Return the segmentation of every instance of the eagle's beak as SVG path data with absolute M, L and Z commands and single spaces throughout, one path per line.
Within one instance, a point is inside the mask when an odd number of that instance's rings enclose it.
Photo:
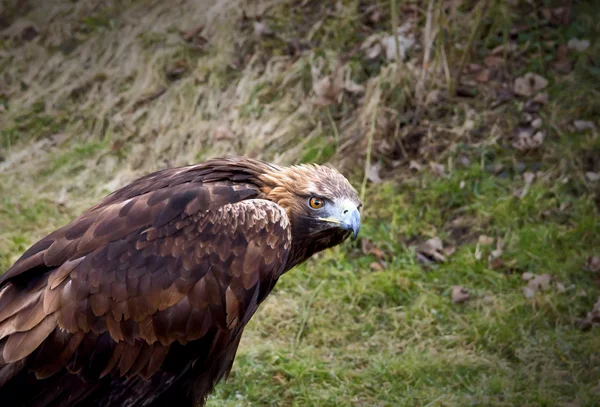
M 344 229 L 352 231 L 353 235 L 352 240 L 356 240 L 358 234 L 360 229 L 361 223 L 361 219 L 360 214 L 357 207 L 353 206 L 352 208 L 348 208 L 343 210 L 341 218 L 340 226 Z
M 331 216 L 320 218 L 318 219 L 330 224 L 334 224 L 338 228 L 351 231 L 353 235 L 353 240 L 355 240 L 359 232 L 361 224 L 361 219 L 359 211 L 355 203 L 349 200 L 344 200 L 344 201 L 334 206 L 334 209 L 329 212 Z

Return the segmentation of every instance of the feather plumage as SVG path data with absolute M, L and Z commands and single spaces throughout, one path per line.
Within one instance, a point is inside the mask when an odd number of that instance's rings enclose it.
M 236 157 L 217 159 L 193 166 L 163 170 L 143 177 L 111 194 L 72 222 L 35 243 L 0 279 L 0 400 L 12 405 L 87 405 L 91 406 L 153 403 L 169 397 L 201 403 L 219 380 L 229 372 L 245 325 L 274 286 L 279 276 L 314 253 L 342 242 L 348 235 L 348 231 L 335 229 L 317 236 L 305 235 L 303 198 L 314 189 L 330 198 L 339 195 L 360 205 L 355 191 L 339 173 L 329 168 L 304 166 L 285 168 L 255 160 Z

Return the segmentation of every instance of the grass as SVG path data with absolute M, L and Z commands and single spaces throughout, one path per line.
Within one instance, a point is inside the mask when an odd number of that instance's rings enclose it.
M 220 384 L 208 404 L 212 407 L 257 405 L 330 406 L 599 406 L 600 361 L 598 327 L 583 331 L 578 326 L 600 296 L 599 275 L 583 270 L 588 257 L 600 254 L 600 186 L 585 174 L 600 173 L 600 136 L 573 128 L 573 120 L 589 120 L 599 129 L 599 11 L 589 2 L 571 2 L 571 19 L 565 23 L 548 20 L 541 10 L 562 5 L 544 1 L 511 3 L 489 0 L 479 16 L 469 1 L 456 8 L 447 2 L 436 1 L 428 17 L 428 1 L 397 2 L 398 26 L 412 19 L 418 45 L 403 62 L 388 61 L 383 54 L 371 58 L 361 46 L 369 37 L 385 38 L 392 30 L 390 1 L 344 1 L 335 3 L 287 0 L 270 6 L 231 0 L 215 2 L 182 2 L 179 8 L 148 0 L 113 3 L 87 1 L 78 6 L 66 0 L 54 15 L 45 3 L 23 11 L 7 4 L 4 16 L 9 29 L 1 34 L 0 121 L 0 271 L 9 267 L 31 243 L 64 224 L 111 191 L 140 175 L 166 166 L 187 164 L 225 153 L 245 154 L 281 163 L 330 162 L 342 170 L 359 190 L 368 163 L 381 163 L 381 183 L 366 182 L 363 227 L 358 241 L 318 255 L 286 275 L 246 329 L 229 381 Z M 525 72 L 534 72 L 548 79 L 548 103 L 532 109 L 529 98 L 512 95 L 499 104 L 500 94 Z M 545 137 L 541 148 L 521 152 L 512 147 L 516 128 L 527 128 L 533 118 L 540 118 Z M 418 261 L 419 246 L 434 236 L 454 250 L 442 263 Z M 321 78 L 341 74 L 344 86 L 325 107 L 314 104 Z M 573 38 L 590 39 L 588 50 L 568 52 L 569 72 L 554 69 L 557 47 Z M 478 82 L 471 63 L 484 67 L 485 58 L 498 46 L 505 46 L 501 68 L 493 68 L 489 81 Z M 524 272 L 553 277 L 548 290 L 524 296 Z M 23 39 L 17 15 L 26 14 L 42 35 L 34 41 Z M 424 30 L 429 16 L 433 41 L 426 75 L 422 75 Z M 464 286 L 471 296 L 465 303 L 452 303 L 452 286 Z M 422 79 L 424 96 L 439 91 L 440 101 L 425 104 L 415 86 Z M 257 15 L 275 36 L 262 36 L 253 29 Z M 198 36 L 187 40 L 180 34 L 201 26 Z M 487 259 L 502 241 L 500 257 Z M 463 59 L 465 72 L 455 72 Z M 175 75 L 172 67 L 185 67 Z

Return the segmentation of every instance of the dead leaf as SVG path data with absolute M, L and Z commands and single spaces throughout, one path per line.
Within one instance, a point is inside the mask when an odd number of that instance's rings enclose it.
M 377 262 L 373 262 L 371 263 L 370 264 L 370 268 L 374 271 L 381 271 L 385 270 L 385 268 L 381 263 Z
M 342 73 L 342 69 L 337 69 L 333 74 L 333 78 L 328 75 L 313 82 L 313 90 L 316 96 L 316 97 L 313 101 L 314 104 L 320 106 L 327 106 L 338 101 L 339 96 L 344 88 Z
M 479 82 L 480 83 L 487 83 L 490 81 L 491 75 L 490 71 L 489 69 L 485 69 L 480 72 L 474 77 L 475 81 Z
M 260 21 L 255 21 L 254 24 L 254 32 L 257 36 L 266 37 L 271 36 L 273 35 L 273 31 L 264 23 Z
M 573 38 L 568 41 L 567 45 L 569 49 L 573 49 L 579 52 L 582 52 L 589 48 L 590 44 L 590 41 L 586 39 L 582 39 L 582 40 L 575 38 Z
M 557 47 L 555 60 L 553 66 L 558 72 L 562 73 L 566 73 L 570 72 L 572 68 L 572 64 L 568 57 L 568 52 L 569 50 L 566 44 L 562 44 Z
M 528 287 L 537 292 L 538 291 L 546 291 L 550 287 L 550 283 L 553 277 L 548 274 L 542 274 L 536 276 L 528 282 Z
M 585 271 L 594 272 L 594 273 L 599 272 L 600 272 L 600 256 L 594 255 L 596 256 L 591 256 L 587 258 L 584 268 Z
M 463 303 L 470 299 L 470 295 L 468 291 L 465 287 L 461 286 L 455 286 L 457 285 L 453 286 L 452 287 L 452 303 L 457 304 Z
M 516 149 L 520 151 L 525 151 L 534 150 L 540 147 L 543 143 L 545 136 L 544 131 L 538 131 L 532 135 L 532 131 L 528 129 L 519 129 L 519 130 L 516 136 L 516 140 L 511 145 Z
M 381 171 L 382 166 L 381 162 L 376 162 L 378 163 L 373 164 L 368 168 L 367 175 L 367 179 L 373 183 L 375 184 L 383 182 L 379 175 L 380 169 Z
M 435 237 L 429 239 L 425 242 L 417 246 L 417 255 L 424 257 L 430 262 L 434 262 L 441 263 L 447 261 L 443 251 L 443 244 L 440 238 Z
M 548 84 L 547 80 L 541 76 L 534 73 L 526 73 L 524 76 L 516 78 L 514 84 L 514 90 L 515 94 L 528 97 L 541 90 L 545 88 Z
M 433 90 L 428 93 L 425 99 L 425 105 L 427 106 L 440 103 L 442 100 L 442 95 L 441 91 L 436 89 L 437 90 Z
M 504 64 L 505 62 L 504 58 L 494 55 L 489 55 L 484 58 L 484 65 L 488 67 L 489 68 L 495 68 L 500 66 Z
M 532 102 L 542 105 L 543 105 L 547 104 L 549 100 L 549 96 L 548 93 L 544 92 L 540 92 L 542 93 L 538 93 L 532 100 Z
M 524 272 L 521 276 L 521 278 L 525 281 L 529 281 L 533 279 L 536 275 L 534 273 L 528 272 Z
M 496 249 L 492 251 L 488 257 L 488 261 L 490 261 L 494 259 L 499 258 L 503 253 L 504 242 L 502 238 L 498 238 L 496 242 Z
M 409 169 L 414 170 L 418 172 L 420 172 L 422 169 L 422 165 L 417 162 L 418 161 L 412 160 L 411 160 L 409 164 Z
M 443 251 L 446 257 L 449 257 L 456 252 L 456 247 L 452 246 L 448 246 L 443 249 Z
M 183 38 L 186 42 L 190 42 L 204 30 L 204 25 L 200 25 L 183 33 Z
M 582 132 L 589 129 L 593 130 L 595 129 L 595 125 L 594 123 L 590 121 L 578 120 L 574 120 L 573 123 L 574 126 L 577 131 Z
M 345 84 L 344 89 L 350 93 L 356 94 L 360 94 L 364 93 L 365 89 L 364 86 L 360 85 L 353 81 L 349 81 Z
M 538 117 L 530 122 L 531 126 L 536 129 L 540 129 L 542 127 L 543 123 L 542 119 Z
M 429 163 L 430 169 L 431 169 L 434 175 L 441 176 L 445 176 L 445 166 L 441 164 L 436 163 L 432 161 L 430 162 Z
M 478 239 L 478 243 L 481 245 L 486 246 L 492 245 L 494 243 L 495 239 L 492 237 L 491 237 L 484 235 L 480 235 Z
M 600 172 L 586 172 L 585 174 L 587 179 L 591 182 L 596 182 L 600 180 Z
M 556 290 L 558 293 L 562 293 L 566 292 L 566 288 L 563 283 L 557 282 L 556 285 Z
M 524 287 L 523 289 L 523 293 L 526 298 L 531 298 L 535 295 L 535 291 L 529 287 Z
M 397 57 L 397 51 L 401 61 L 406 60 L 407 52 L 412 49 L 416 42 L 413 35 L 410 31 L 412 24 L 410 21 L 398 28 L 397 41 L 395 40 L 393 34 L 382 39 L 381 43 L 385 51 L 386 58 L 391 61 L 395 61 Z M 398 51 L 396 48 L 396 41 L 398 44 Z

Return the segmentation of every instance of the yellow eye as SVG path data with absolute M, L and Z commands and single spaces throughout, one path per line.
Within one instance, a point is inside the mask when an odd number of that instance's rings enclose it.
M 324 203 L 325 202 L 321 199 L 316 197 L 311 197 L 309 201 L 309 204 L 311 208 L 315 209 L 319 209 L 323 207 Z

